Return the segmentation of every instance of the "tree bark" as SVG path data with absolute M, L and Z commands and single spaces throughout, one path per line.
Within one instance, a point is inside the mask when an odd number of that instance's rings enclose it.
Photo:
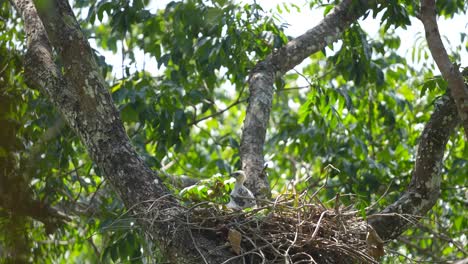
M 270 197 L 270 190 L 268 180 L 265 173 L 263 173 L 264 163 L 263 150 L 270 113 L 272 106 L 272 101 L 274 90 L 273 86 L 275 78 L 282 75 L 296 66 L 309 56 L 322 49 L 327 45 L 337 40 L 343 31 L 367 11 L 369 7 L 375 1 L 359 0 L 361 1 L 344 0 L 316 26 L 308 31 L 304 34 L 288 42 L 286 45 L 270 55 L 263 61 L 259 62 L 252 71 L 248 82 L 250 93 L 249 102 L 242 132 L 240 152 L 242 167 L 247 177 L 246 185 L 254 194 L 257 198 L 264 199 Z

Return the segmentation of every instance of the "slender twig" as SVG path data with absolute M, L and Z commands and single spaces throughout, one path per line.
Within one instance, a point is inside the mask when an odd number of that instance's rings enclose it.
M 95 244 L 92 238 L 93 237 L 88 237 L 87 239 L 88 243 L 92 246 L 94 252 L 97 260 L 97 263 L 102 263 L 100 257 L 101 259 L 101 254 L 99 250 Z
M 208 263 L 205 257 L 197 245 L 198 243 L 196 242 L 191 229 L 189 229 L 189 233 L 192 240 L 193 244 L 195 248 L 198 252 L 202 258 L 204 262 L 204 263 L 208 264 Z M 187 221 L 189 221 L 189 214 L 187 214 Z
M 293 69 L 297 74 L 304 78 L 304 79 L 309 85 L 311 87 L 313 86 L 312 82 L 308 79 L 310 78 L 308 78 L 297 70 L 295 69 Z
M 227 107 L 226 108 L 214 113 L 196 120 L 188 124 L 188 126 L 196 125 L 197 124 L 207 119 L 215 117 L 222 114 L 227 111 L 231 108 L 239 104 L 247 101 L 249 99 L 245 98 L 247 99 L 238 99 L 236 100 Z
M 290 87 L 284 88 L 280 90 L 277 91 L 279 92 L 287 92 L 291 90 L 299 90 L 308 88 L 312 87 L 309 85 L 305 86 L 300 86 Z
M 380 200 L 385 197 L 390 189 L 391 185 L 392 187 L 393 180 L 392 180 L 385 191 L 383 195 L 379 197 L 376 201 L 369 206 L 365 208 L 366 212 L 368 213 L 373 207 L 377 205 Z
M 313 240 L 317 234 L 320 226 L 320 224 L 324 216 L 328 211 L 323 211 L 321 214 L 319 219 L 316 225 L 316 227 L 310 239 L 311 240 Z
M 105 179 L 104 179 L 97 185 L 99 186 L 97 186 L 95 191 L 91 197 L 90 202 L 89 200 L 88 207 L 84 210 L 87 211 L 91 208 L 91 207 L 93 203 L 95 198 L 101 187 L 105 183 Z

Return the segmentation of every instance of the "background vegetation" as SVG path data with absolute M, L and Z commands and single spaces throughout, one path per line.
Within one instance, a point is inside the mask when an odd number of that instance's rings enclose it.
M 73 3 L 83 29 L 98 48 L 95 53 L 131 140 L 151 167 L 167 175 L 167 182 L 177 194 L 180 190 L 172 175 L 203 179 L 197 186 L 184 190 L 181 195 L 185 200 L 225 202 L 232 183 L 229 173 L 240 168 L 239 149 L 240 135 L 248 94 L 246 78 L 256 62 L 286 43 L 290 37 L 284 34 L 285 23 L 278 14 L 292 9 L 323 8 L 328 13 L 335 2 L 309 1 L 309 6 L 281 5 L 273 14 L 262 8 L 261 3 L 236 3 L 224 0 L 172 2 L 162 9 L 156 11 L 147 0 L 96 1 L 78 0 Z M 424 43 L 415 44 L 411 52 L 419 67 L 414 67 L 397 51 L 402 41 L 394 29 L 409 26 L 419 8 L 414 1 L 386 1 L 369 12 L 366 19 L 352 25 L 345 33 L 341 41 L 317 53 L 277 82 L 265 149 L 269 178 L 274 196 L 290 188 L 315 190 L 326 184 L 319 197 L 325 204 L 340 192 L 343 203 L 362 209 L 376 201 L 376 211 L 395 200 L 409 183 L 419 136 L 433 109 L 437 98 L 445 92 L 447 84 L 437 73 Z M 22 56 L 25 51 L 22 22 L 8 1 L 0 4 L 0 189 L 2 202 L 0 208 L 0 262 L 71 263 L 152 263 L 158 258 L 157 245 L 151 244 L 128 216 L 121 202 L 88 156 L 84 147 L 41 93 L 26 86 L 22 71 Z M 442 262 L 466 257 L 468 148 L 462 132 L 458 129 L 449 142 L 444 165 L 440 200 L 418 227 L 410 230 L 387 246 L 386 263 L 417 261 Z M 60 208 L 71 219 L 65 224 L 51 223 L 28 211 L 30 200 Z M 457 14 L 465 15 L 468 5 L 462 0 L 437 2 L 439 15 L 450 18 Z M 381 15 L 379 36 L 371 38 L 360 25 L 372 20 L 377 14 Z M 125 65 L 108 65 L 99 50 L 109 50 L 122 55 Z M 451 47 L 450 56 L 463 66 L 460 52 L 468 50 L 467 34 L 461 33 L 462 46 Z M 157 61 L 158 69 L 136 67 L 141 51 Z M 118 78 L 112 74 L 112 67 L 122 67 Z M 14 211 L 9 205 L 17 203 Z

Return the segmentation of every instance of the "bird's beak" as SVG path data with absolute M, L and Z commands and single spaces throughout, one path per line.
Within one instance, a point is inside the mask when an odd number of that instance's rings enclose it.
M 237 171 L 235 171 L 231 173 L 230 176 L 236 178 L 240 176 L 241 174 L 241 172 Z

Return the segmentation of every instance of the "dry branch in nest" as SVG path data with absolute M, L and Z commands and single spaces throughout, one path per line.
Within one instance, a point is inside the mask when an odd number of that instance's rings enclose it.
M 244 258 L 245 263 L 378 263 L 378 259 L 383 255 L 383 242 L 363 218 L 357 215 L 357 211 L 336 206 L 332 209 L 325 207 L 316 197 L 298 196 L 289 196 L 285 195 L 277 198 L 275 202 L 268 202 L 264 205 L 246 212 L 242 211 L 226 211 L 215 205 L 205 206 L 209 203 L 197 204 L 187 210 L 186 225 L 193 232 L 201 232 L 207 235 L 223 239 L 228 247 L 238 255 L 224 262 L 228 263 L 237 258 Z M 317 204 L 310 202 L 315 199 Z

